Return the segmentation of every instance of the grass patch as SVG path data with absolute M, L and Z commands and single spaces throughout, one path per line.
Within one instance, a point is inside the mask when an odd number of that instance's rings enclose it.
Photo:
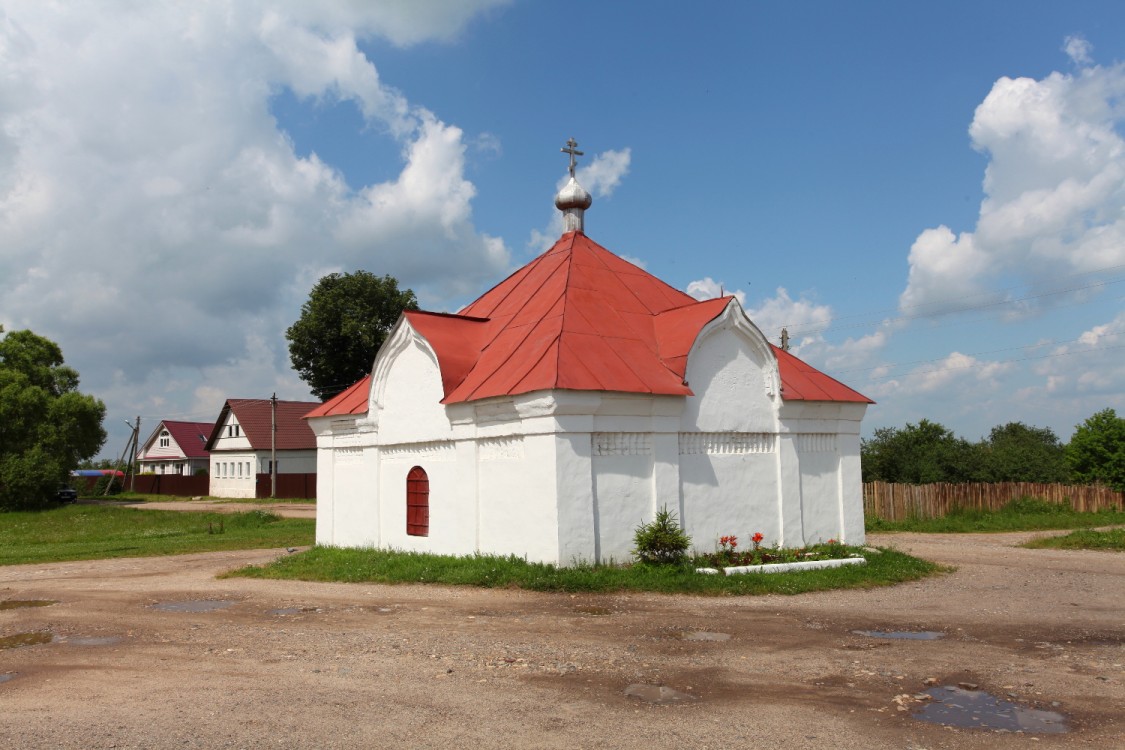
M 81 498 L 102 501 L 130 503 L 169 502 L 229 503 L 267 506 L 277 504 L 306 504 L 315 506 L 316 498 L 222 498 L 211 496 L 181 496 L 123 492 L 118 494 L 105 497 L 85 494 L 80 494 Z
M 290 519 L 262 510 L 231 514 L 145 510 L 95 505 L 72 505 L 39 512 L 19 512 L 0 514 L 0 565 L 91 559 L 169 555 L 221 550 L 266 548 L 307 545 L 313 543 L 315 523 L 310 519 Z
M 901 531 L 931 533 L 998 532 L 1083 528 L 1121 524 L 1125 524 L 1125 511 L 1077 512 L 1069 504 L 1049 502 L 1034 498 L 1022 498 L 1011 501 L 998 511 L 957 508 L 944 517 L 933 519 L 909 519 L 901 521 L 888 521 L 875 517 L 867 517 L 866 528 L 868 532 L 884 532 Z
M 1087 529 L 1072 532 L 1064 536 L 1044 537 L 1031 540 L 1021 546 L 1033 548 L 1083 549 L 1092 550 L 1125 551 L 1125 529 L 1118 528 L 1102 531 Z
M 866 553 L 867 564 L 792 573 L 723 576 L 695 574 L 693 566 L 652 565 L 638 564 L 627 566 L 591 565 L 563 568 L 548 564 L 530 563 L 520 558 L 478 555 L 459 557 L 370 549 L 351 549 L 317 546 L 303 553 L 285 557 L 265 566 L 248 566 L 223 575 L 232 576 L 331 582 L 397 583 L 430 583 L 498 588 L 516 588 L 549 592 L 618 592 L 629 591 L 712 595 L 795 594 L 829 589 L 874 587 L 918 579 L 944 570 L 938 565 L 889 549 L 876 553 Z

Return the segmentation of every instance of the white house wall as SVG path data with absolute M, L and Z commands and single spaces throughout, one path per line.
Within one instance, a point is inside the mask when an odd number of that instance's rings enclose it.
M 230 411 L 220 430 L 219 435 L 212 447 L 212 451 L 250 450 L 252 446 L 249 440 L 244 433 L 234 413 Z M 237 435 L 227 436 L 232 427 L 238 427 Z
M 222 454 L 211 453 L 211 472 L 209 482 L 209 494 L 214 497 L 227 498 L 254 498 L 256 494 L 256 476 L 257 456 L 253 451 L 246 452 L 226 452 Z
M 271 451 L 215 451 L 211 452 L 210 465 L 209 494 L 214 497 L 229 498 L 254 498 L 256 494 L 256 475 L 268 473 Z M 278 474 L 304 474 L 317 472 L 317 450 L 277 450 Z

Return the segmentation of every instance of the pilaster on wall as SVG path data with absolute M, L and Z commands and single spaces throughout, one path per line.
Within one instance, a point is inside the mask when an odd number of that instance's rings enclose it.
M 855 545 L 863 544 L 865 540 L 865 532 L 863 490 L 861 471 L 861 440 L 859 435 L 839 435 L 841 498 L 841 532 L 840 541 Z
M 678 520 L 683 524 L 685 519 L 684 512 L 683 494 L 680 477 L 679 434 L 673 433 L 656 433 L 652 435 L 652 446 L 654 457 L 653 482 L 653 499 L 652 516 L 665 507 L 676 512 Z
M 455 443 L 456 462 L 459 474 L 458 501 L 471 507 L 472 511 L 469 515 L 472 520 L 473 528 L 462 530 L 466 537 L 471 538 L 474 552 L 481 552 L 480 528 L 481 520 L 479 466 L 479 446 L 477 440 L 464 440 Z
M 334 450 L 330 447 L 319 447 L 317 451 L 317 477 L 316 481 L 317 491 L 315 536 L 316 543 L 320 545 L 332 545 L 334 541 L 334 478 L 335 474 L 334 457 Z M 319 445 L 322 441 L 330 444 L 330 439 L 318 438 Z
M 592 562 L 598 559 L 595 498 L 592 465 L 592 445 L 590 433 L 568 433 L 555 435 L 555 471 L 557 492 L 559 565 L 567 565 L 579 561 Z
M 784 433 L 778 436 L 778 508 L 781 527 L 778 531 L 778 536 L 783 547 L 799 547 L 804 545 L 804 535 L 802 515 L 802 492 L 797 441 L 797 435 L 792 433 Z

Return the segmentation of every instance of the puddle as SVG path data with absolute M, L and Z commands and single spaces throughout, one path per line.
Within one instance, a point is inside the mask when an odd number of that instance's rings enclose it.
M 152 605 L 154 609 L 171 612 L 193 613 L 208 612 L 228 608 L 238 603 L 236 601 L 224 600 L 193 600 L 191 601 L 165 602 Z
M 0 683 L 6 682 L 14 678 L 18 673 L 2 673 L 0 676 Z
M 0 611 L 21 608 L 40 607 L 50 606 L 59 602 L 55 600 L 5 600 L 0 602 Z
M 631 684 L 625 689 L 624 693 L 627 697 L 639 699 L 654 704 L 665 704 L 699 700 L 697 696 L 681 692 L 665 686 L 645 684 Z
M 0 650 L 40 644 L 49 643 L 53 640 L 53 634 L 46 631 L 36 631 L 32 632 L 18 633 L 10 636 L 0 637 Z
M 280 616 L 288 616 L 309 613 L 313 613 L 321 611 L 317 608 L 311 607 L 286 607 L 282 608 L 272 609 L 268 611 L 268 614 Z
M 731 636 L 725 633 L 697 631 L 685 632 L 681 635 L 682 640 L 689 641 L 721 642 L 730 640 Z
M 582 605 L 575 607 L 575 611 L 581 614 L 596 616 L 607 616 L 612 614 L 612 610 L 608 607 L 592 605 Z
M 868 637 L 888 639 L 923 640 L 936 640 L 944 637 L 945 633 L 937 631 L 891 631 L 869 630 L 853 630 L 852 633 Z
M 123 638 L 118 636 L 92 637 L 75 636 L 77 637 L 67 637 L 58 639 L 58 642 L 73 646 L 88 647 L 93 647 L 115 645 L 121 643 Z
M 1035 733 L 1063 733 L 1068 731 L 1065 717 L 1057 712 L 1034 709 L 996 697 L 984 691 L 968 690 L 953 686 L 931 688 L 927 692 L 934 699 L 915 712 L 912 717 L 928 722 L 964 728 L 976 728 Z

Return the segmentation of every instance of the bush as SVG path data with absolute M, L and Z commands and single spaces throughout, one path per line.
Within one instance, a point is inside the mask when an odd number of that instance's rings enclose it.
M 1023 496 L 1010 501 L 1003 506 L 1001 512 L 1017 514 L 1033 514 L 1056 515 L 1074 513 L 1073 507 L 1068 503 L 1055 503 L 1039 498 L 1027 496 Z
M 96 480 L 91 494 L 95 496 L 112 495 L 117 495 L 123 491 L 123 478 L 117 477 L 110 475 L 103 475 Z M 107 494 L 107 486 L 109 486 L 109 490 Z
M 650 523 L 638 526 L 635 532 L 634 540 L 635 546 L 634 555 L 640 562 L 658 564 L 682 564 L 687 557 L 686 553 L 691 544 L 691 538 L 680 527 L 676 515 L 665 507 L 658 511 L 654 520 Z

